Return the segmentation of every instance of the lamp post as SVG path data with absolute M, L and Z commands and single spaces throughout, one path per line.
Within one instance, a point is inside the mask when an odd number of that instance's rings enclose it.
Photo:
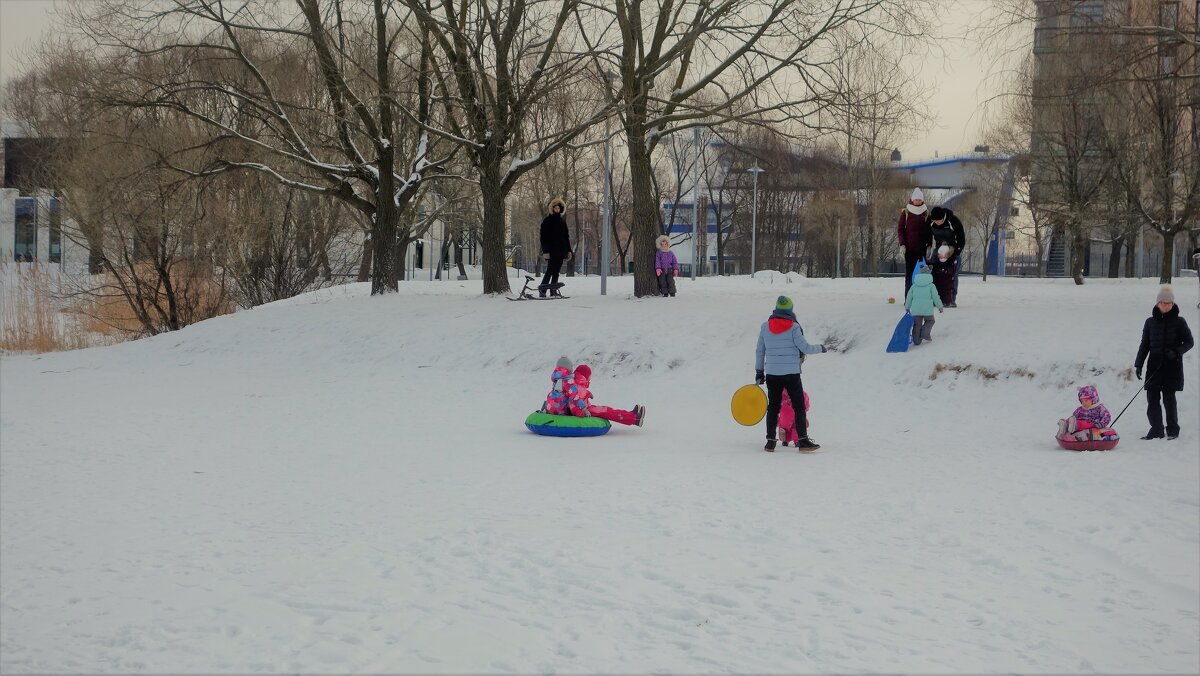
M 756 271 L 756 232 L 757 228 L 756 224 L 757 204 L 757 185 L 758 175 L 765 170 L 761 169 L 758 165 L 756 160 L 755 165 L 749 171 L 753 174 L 752 221 L 752 245 L 751 268 L 751 277 L 754 278 Z
M 609 123 L 610 117 L 605 117 L 604 172 L 601 230 L 601 278 L 600 295 L 606 295 L 607 289 L 607 278 L 609 270 L 611 257 L 611 199 L 610 138 Z M 612 71 L 606 70 L 602 72 L 606 83 L 610 88 L 616 76 Z
M 692 220 L 693 258 L 691 269 L 691 280 L 696 280 L 697 270 L 702 259 L 700 251 L 700 229 L 702 225 L 699 220 L 699 176 L 701 156 L 701 141 L 700 130 L 697 126 L 693 131 L 693 141 L 696 147 L 696 162 L 693 168 L 693 216 Z
M 1177 169 L 1169 175 L 1171 182 L 1171 229 L 1174 229 L 1177 215 L 1176 210 L 1176 197 L 1178 180 L 1184 177 L 1182 172 Z M 1168 263 L 1173 278 L 1178 272 L 1175 268 L 1176 257 L 1173 254 L 1171 259 Z M 1166 236 L 1164 234 L 1164 242 Z

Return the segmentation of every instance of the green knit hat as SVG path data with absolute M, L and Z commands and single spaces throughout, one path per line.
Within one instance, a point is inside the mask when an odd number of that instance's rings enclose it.
M 781 295 L 777 299 L 775 308 L 777 311 L 792 312 L 794 308 L 793 302 L 789 297 Z

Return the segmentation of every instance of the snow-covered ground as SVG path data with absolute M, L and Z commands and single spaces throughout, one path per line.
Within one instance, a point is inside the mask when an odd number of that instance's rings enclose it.
M 214 319 L 173 334 L 110 347 L 0 360 L 0 671 L 311 672 L 1199 672 L 1200 663 L 1200 376 L 1196 351 L 1187 354 L 1180 440 L 1145 442 L 1144 398 L 1139 397 L 1117 426 L 1125 438 L 1113 453 L 1066 453 L 1053 442 L 1055 421 L 1075 409 L 1075 387 L 1094 383 L 1114 416 L 1139 388 L 1128 372 L 1158 284 L 1145 281 L 962 280 L 961 307 L 938 317 L 933 342 L 900 355 L 883 352 L 901 310 L 884 299 L 901 296 L 902 280 L 809 280 L 762 272 L 756 278 L 683 280 L 677 299 L 632 299 L 630 278 L 610 278 L 608 297 L 598 296 L 599 279 L 568 279 L 569 301 L 515 303 L 479 296 L 479 282 L 405 282 L 400 294 L 373 298 L 358 284 Z M 755 335 L 780 292 L 792 296 L 809 339 L 840 341 L 840 352 L 810 357 L 804 369 L 818 454 L 762 453 L 763 428 L 740 428 L 728 414 L 732 390 L 752 380 Z M 649 407 L 645 428 L 616 427 L 605 437 L 567 440 L 532 436 L 521 423 L 548 390 L 550 367 L 563 354 L 592 365 L 597 403 Z M 1197 333 L 1197 285 L 1193 277 L 1177 283 L 1178 302 Z

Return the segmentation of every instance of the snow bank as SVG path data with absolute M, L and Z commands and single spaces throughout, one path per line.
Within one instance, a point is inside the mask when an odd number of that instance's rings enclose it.
M 1074 387 L 1093 383 L 1115 415 L 1139 387 L 1127 374 L 1157 286 L 1153 281 L 962 280 L 961 307 L 938 316 L 933 342 L 898 356 L 883 351 L 900 311 L 901 279 L 819 281 L 767 271 L 754 278 L 682 280 L 677 299 L 632 299 L 630 277 L 612 277 L 602 298 L 598 278 L 566 278 L 569 300 L 521 302 L 479 296 L 478 281 L 404 282 L 400 294 L 371 298 L 365 285 L 351 285 L 207 321 L 183 331 L 112 347 L 0 361 L 0 671 L 373 672 L 1173 672 L 1200 672 L 1200 478 L 1196 352 L 1187 354 L 1180 440 L 1140 442 L 1146 424 L 1140 398 L 1117 424 L 1125 439 L 1113 453 L 1068 453 L 1053 444 L 1054 422 L 1075 409 Z M 727 413 L 731 392 L 752 379 L 756 332 L 780 292 L 792 296 L 809 339 L 836 341 L 841 352 L 811 357 L 804 367 L 818 454 L 762 453 L 763 429 L 738 427 Z M 544 396 L 552 363 L 562 353 L 591 364 L 597 403 L 649 407 L 645 428 L 617 428 L 604 438 L 563 440 L 531 436 L 520 423 Z M 1179 284 L 1177 298 L 1195 332 L 1197 286 Z

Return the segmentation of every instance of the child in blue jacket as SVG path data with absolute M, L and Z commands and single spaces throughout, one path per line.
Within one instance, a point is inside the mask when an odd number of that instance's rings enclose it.
M 793 301 L 785 296 L 778 296 L 774 311 L 761 327 L 756 349 L 756 384 L 766 384 L 768 397 L 768 407 L 766 415 L 767 435 L 764 450 L 773 453 L 777 442 L 776 434 L 783 393 L 786 390 L 792 402 L 804 402 L 804 395 L 801 377 L 801 355 L 823 353 L 827 351 L 824 345 L 813 345 L 807 342 L 795 316 Z M 801 452 L 815 450 L 821 447 L 807 436 L 807 423 L 803 407 L 796 406 L 795 410 L 796 416 L 796 429 L 803 432 L 796 445 Z

